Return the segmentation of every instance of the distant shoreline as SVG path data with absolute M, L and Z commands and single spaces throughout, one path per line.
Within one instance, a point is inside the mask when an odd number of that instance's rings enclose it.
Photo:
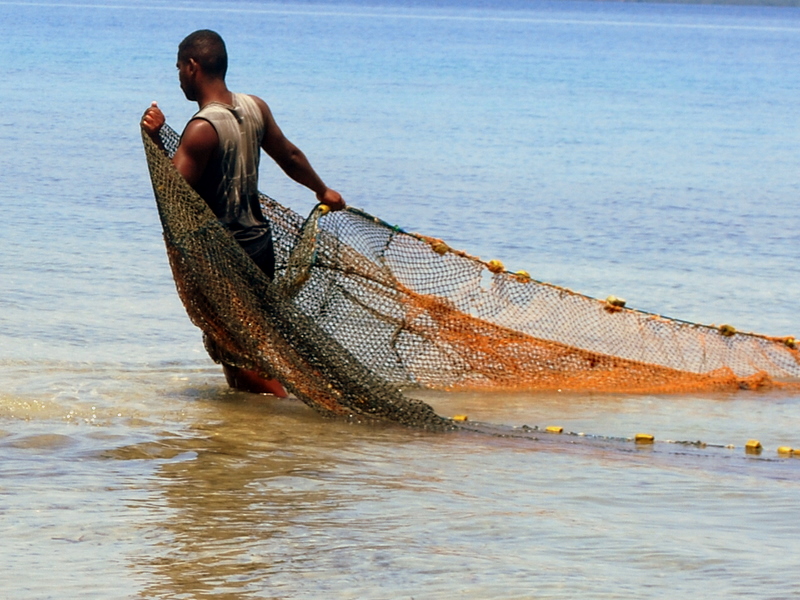
M 678 4 L 711 5 L 759 6 L 772 7 L 800 7 L 800 0 L 593 0 L 591 1 L 606 2 L 633 3 Z

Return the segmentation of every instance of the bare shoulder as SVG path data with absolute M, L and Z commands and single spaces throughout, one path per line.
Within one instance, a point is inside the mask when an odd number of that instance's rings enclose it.
M 199 182 L 210 159 L 219 143 L 219 137 L 214 127 L 207 121 L 203 119 L 193 119 L 187 125 L 181 137 L 181 142 L 173 159 L 173 163 L 178 171 L 187 181 L 190 185 L 194 186 Z
M 254 100 L 259 107 L 260 109 L 265 110 L 263 109 L 269 110 L 268 106 L 265 101 L 261 98 L 255 95 L 247 95 L 253 100 Z
M 272 114 L 270 109 L 266 102 L 261 98 L 257 96 L 253 95 L 249 95 L 250 98 L 253 99 L 261 112 L 266 123 L 268 123 L 273 120 Z
M 196 152 L 209 151 L 215 148 L 219 142 L 219 138 L 216 130 L 211 123 L 201 118 L 197 118 L 190 121 L 186 126 L 181 138 L 181 145 L 194 153 Z

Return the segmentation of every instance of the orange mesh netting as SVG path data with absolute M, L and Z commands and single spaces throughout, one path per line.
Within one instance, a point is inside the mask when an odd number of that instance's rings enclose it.
M 800 386 L 800 354 L 794 339 L 741 333 L 728 326 L 714 327 L 685 322 L 626 308 L 614 299 L 602 301 L 532 279 L 525 273 L 509 273 L 496 261 L 485 263 L 430 237 L 407 233 L 357 209 L 325 214 L 318 207 L 307 220 L 264 195 L 262 207 L 273 228 L 277 266 L 275 282 L 269 282 L 217 222 L 205 204 L 175 171 L 165 153 L 144 135 L 147 156 L 176 283 L 189 315 L 210 340 L 216 358 L 278 378 L 296 395 L 317 409 L 337 413 L 358 412 L 437 428 L 443 425 L 424 403 L 403 397 L 393 386 L 420 386 L 443 389 L 561 390 L 654 393 L 761 387 L 767 385 Z M 177 148 L 177 134 L 165 126 L 161 136 L 168 153 Z

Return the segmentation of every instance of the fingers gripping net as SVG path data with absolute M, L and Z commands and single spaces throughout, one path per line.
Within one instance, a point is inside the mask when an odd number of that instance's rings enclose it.
M 387 384 L 445 389 L 561 390 L 649 393 L 693 391 L 800 384 L 800 357 L 793 338 L 778 339 L 679 321 L 618 306 L 508 272 L 497 262 L 484 263 L 433 238 L 406 233 L 354 208 L 324 215 L 317 209 L 307 220 L 264 195 L 261 204 L 273 228 L 277 266 L 275 284 L 265 279 L 173 169 L 163 153 L 145 140 L 175 280 L 191 318 L 206 333 L 226 362 L 278 377 L 296 395 L 318 409 L 337 413 L 352 412 L 382 416 L 413 424 L 443 425 L 426 405 L 404 398 Z M 163 135 L 166 148 L 177 148 L 177 135 L 166 127 Z
M 384 418 L 406 424 L 438 430 L 449 428 L 449 421 L 440 417 L 425 403 L 404 397 L 397 388 L 371 373 L 360 361 L 300 310 L 280 288 L 269 280 L 220 224 L 207 205 L 175 170 L 166 154 L 145 134 L 143 138 L 169 259 L 179 294 L 193 323 L 202 329 L 213 357 L 232 365 L 257 371 L 264 376 L 277 378 L 298 398 L 323 413 Z M 165 127 L 161 137 L 168 152 L 173 154 L 179 140 L 172 130 Z

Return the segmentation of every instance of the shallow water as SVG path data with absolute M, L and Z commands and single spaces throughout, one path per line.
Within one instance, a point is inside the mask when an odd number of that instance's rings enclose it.
M 83 596 L 102 598 L 154 597 L 443 598 L 458 594 L 471 598 L 592 597 L 615 598 L 644 593 L 681 597 L 791 597 L 798 592 L 794 569 L 798 459 L 777 460 L 772 450 L 758 457 L 722 448 L 697 449 L 669 444 L 642 446 L 616 439 L 594 439 L 503 430 L 504 436 L 468 433 L 433 435 L 391 426 L 368 426 L 323 420 L 301 404 L 224 391 L 213 368 L 200 368 L 181 378 L 174 368 L 138 372 L 134 387 L 113 368 L 98 367 L 93 374 L 49 372 L 52 381 L 107 380 L 106 385 L 70 399 L 4 401 L 2 451 L 5 586 L 16 599 Z M 796 432 L 797 400 L 777 397 L 673 398 L 666 407 L 663 398 L 588 398 L 447 396 L 424 394 L 441 411 L 468 409 L 473 417 L 511 424 L 535 418 L 580 432 L 585 424 L 622 437 L 646 423 L 660 434 L 726 432 L 733 438 L 749 431 L 775 431 L 769 415 L 785 417 Z M 785 426 L 763 442 L 781 444 Z
M 168 269 L 138 135 L 138 115 L 155 98 L 178 129 L 193 112 L 177 86 L 173 55 L 180 38 L 199 26 L 221 30 L 231 53 L 230 87 L 267 98 L 282 127 L 349 202 L 408 229 L 442 237 L 451 245 L 588 294 L 624 296 L 631 306 L 686 319 L 779 335 L 798 334 L 798 182 L 800 11 L 794 9 L 601 3 L 403 4 L 224 3 L 0 2 L 2 64 L 0 166 L 3 175 L 0 264 L 0 596 L 11 598 L 486 598 L 621 598 L 633 595 L 716 598 L 787 598 L 799 595 L 797 502 L 800 459 L 778 457 L 777 446 L 800 446 L 800 396 L 782 392 L 660 396 L 412 392 L 446 415 L 464 414 L 483 431 L 433 435 L 402 428 L 326 421 L 301 404 L 229 392 L 180 305 Z M 262 189 L 306 213 L 313 199 L 264 161 Z M 658 443 L 641 447 L 626 440 L 638 432 L 654 433 Z M 746 455 L 742 446 L 751 437 L 764 443 L 761 456 Z M 563 425 L 562 436 L 522 429 Z M 707 449 L 662 441 L 707 441 Z

